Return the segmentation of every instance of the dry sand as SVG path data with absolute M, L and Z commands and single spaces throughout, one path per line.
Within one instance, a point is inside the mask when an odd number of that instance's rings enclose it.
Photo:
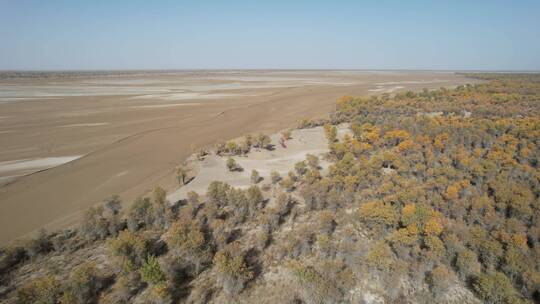
M 98 75 L 82 75 L 75 77 L 18 79 L 0 78 L 0 165 L 19 161 L 84 156 L 47 170 L 42 167 L 0 170 L 0 182 L 11 181 L 0 187 L 0 244 L 42 228 L 57 229 L 75 223 L 83 210 L 113 194 L 118 194 L 127 202 L 159 185 L 170 191 L 176 189 L 173 169 L 197 148 L 249 133 L 262 132 L 270 133 L 296 125 L 297 120 L 325 115 L 333 109 L 337 98 L 344 95 L 361 95 L 455 85 L 474 81 L 452 73 L 425 72 L 341 71 L 187 71 L 171 73 L 130 73 Z
M 262 178 L 261 184 L 266 184 L 270 183 L 270 175 L 272 171 L 278 172 L 280 176 L 285 177 L 289 171 L 294 170 L 294 165 L 298 162 L 305 160 L 308 153 L 319 157 L 320 166 L 324 172 L 329 164 L 323 157 L 329 150 L 327 141 L 322 127 L 294 130 L 291 133 L 291 139 L 286 142 L 286 147 L 283 147 L 279 144 L 280 134 L 271 134 L 271 143 L 274 149 L 270 150 L 263 149 L 261 150 L 253 149 L 245 156 L 237 156 L 231 157 L 241 166 L 243 171 L 230 172 L 226 166 L 227 157 L 221 157 L 214 154 L 209 155 L 202 161 L 193 160 L 191 163 L 196 175 L 188 184 L 169 194 L 166 198 L 171 202 L 176 202 L 181 199 L 186 199 L 188 191 L 194 191 L 200 194 L 204 194 L 209 184 L 213 181 L 220 181 L 225 182 L 237 188 L 246 188 L 252 185 L 250 178 L 252 170 L 257 170 Z M 338 136 L 341 138 L 345 133 L 349 133 L 348 125 L 344 124 L 338 126 Z

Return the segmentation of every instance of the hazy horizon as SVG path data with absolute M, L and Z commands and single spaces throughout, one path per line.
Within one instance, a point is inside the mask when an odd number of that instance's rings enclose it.
M 497 1 L 477 1 L 473 3 L 465 1 L 413 1 L 353 2 L 328 3 L 321 1 L 275 1 L 271 3 L 254 3 L 246 1 L 191 3 L 184 1 L 161 1 L 157 4 L 143 1 L 97 1 L 87 2 L 22 0 L 24 1 L 0 1 L 0 71 L 54 71 L 183 70 L 268 70 L 272 69 L 303 70 L 415 70 L 450 71 L 540 71 L 540 15 L 540 5 L 537 1 L 523 0 L 513 2 Z

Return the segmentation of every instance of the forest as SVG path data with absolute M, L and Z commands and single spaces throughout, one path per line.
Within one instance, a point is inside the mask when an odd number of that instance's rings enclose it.
M 298 128 L 324 127 L 329 149 L 324 158 L 331 166 L 323 170 L 318 157 L 309 155 L 284 176 L 275 173 L 263 181 L 255 171 L 251 188 L 238 189 L 219 181 L 212 182 L 205 193 L 190 192 L 186 200 L 167 203 L 165 190 L 157 186 L 150 195 L 138 199 L 123 211 L 119 197 L 113 197 L 87 211 L 79 228 L 55 232 L 44 232 L 37 238 L 13 243 L 0 250 L 0 300 L 9 303 L 476 303 L 540 303 L 540 74 L 467 74 L 483 82 L 473 85 L 363 97 L 344 96 L 337 101 L 335 111 L 325 120 L 303 121 Z M 251 147 L 268 145 L 268 138 L 262 139 L 246 142 L 217 148 L 225 156 L 233 150 L 249 151 Z M 350 131 L 342 137 L 337 134 L 336 125 L 348 124 Z M 238 169 L 231 163 L 230 171 Z

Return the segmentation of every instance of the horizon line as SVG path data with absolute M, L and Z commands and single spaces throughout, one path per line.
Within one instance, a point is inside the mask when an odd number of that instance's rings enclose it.
M 392 68 L 317 68 L 167 68 L 163 69 L 159 68 L 132 68 L 118 69 L 114 68 L 112 69 L 0 69 L 0 73 L 16 72 L 21 73 L 37 73 L 80 72 L 165 72 L 188 71 L 412 71 L 412 72 L 416 71 L 420 72 L 424 71 L 429 72 L 471 72 L 518 73 L 522 72 L 527 73 L 540 73 L 540 69 L 430 69 Z

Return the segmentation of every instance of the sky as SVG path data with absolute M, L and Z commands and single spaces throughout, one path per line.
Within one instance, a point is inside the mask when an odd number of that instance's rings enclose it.
M 413 0 L 343 1 L 280 1 L 220 1 L 78 0 L 0 0 L 0 70 L 82 70 L 139 69 L 414 69 L 443 70 L 540 70 L 540 0 L 417 1 Z

